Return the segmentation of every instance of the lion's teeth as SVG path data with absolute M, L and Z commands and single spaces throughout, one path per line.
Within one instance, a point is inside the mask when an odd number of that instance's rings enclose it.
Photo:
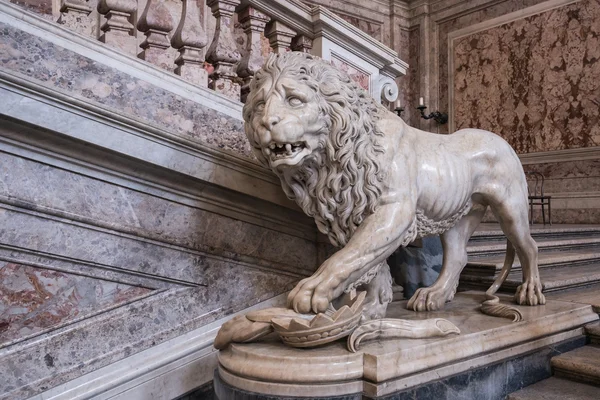
M 272 150 L 276 148 L 274 147 L 276 147 L 274 143 L 271 143 L 269 147 L 271 148 L 269 149 L 273 149 Z
M 285 147 L 288 152 L 291 151 L 292 145 L 291 147 L 291 143 L 290 145 L 289 143 L 285 145 Z
M 283 144 L 277 144 L 278 149 L 279 148 L 282 148 L 283 146 Z

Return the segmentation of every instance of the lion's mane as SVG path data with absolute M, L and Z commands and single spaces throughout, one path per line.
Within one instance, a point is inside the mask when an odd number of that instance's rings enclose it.
M 275 77 L 282 74 L 300 81 L 307 85 L 316 93 L 320 110 L 327 122 L 328 135 L 321 141 L 320 147 L 297 167 L 273 170 L 279 176 L 286 195 L 300 206 L 306 214 L 314 218 L 320 231 L 327 235 L 334 246 L 344 246 L 364 219 L 375 211 L 381 195 L 384 175 L 376 154 L 385 151 L 376 139 L 383 135 L 376 122 L 382 107 L 346 74 L 320 58 L 303 53 L 290 52 L 277 56 L 273 54 L 256 74 L 250 88 L 252 92 L 259 87 L 263 76 L 267 74 Z M 250 120 L 254 105 L 250 95 L 243 112 L 248 137 L 252 137 Z M 263 158 L 262 162 L 267 164 L 267 160 Z

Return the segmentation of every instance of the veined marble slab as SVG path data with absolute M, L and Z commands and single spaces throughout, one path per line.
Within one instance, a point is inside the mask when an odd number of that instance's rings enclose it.
M 405 301 L 393 303 L 388 309 L 388 317 L 410 319 L 447 318 L 461 329 L 461 334 L 441 338 L 419 339 L 402 339 L 366 342 L 358 353 L 347 352 L 344 342 L 337 342 L 316 349 L 292 349 L 281 344 L 274 336 L 262 342 L 249 344 L 234 344 L 219 354 L 220 376 L 226 383 L 243 390 L 281 396 L 320 396 L 350 394 L 362 391 L 370 395 L 381 396 L 474 368 L 490 364 L 582 335 L 582 325 L 599 319 L 589 305 L 549 300 L 545 306 L 532 307 L 518 306 L 524 317 L 522 322 L 514 323 L 509 320 L 484 315 L 478 309 L 485 296 L 479 292 L 458 293 L 454 300 L 447 304 L 444 311 L 417 313 L 405 309 Z M 502 302 L 512 305 L 512 296 L 501 296 Z

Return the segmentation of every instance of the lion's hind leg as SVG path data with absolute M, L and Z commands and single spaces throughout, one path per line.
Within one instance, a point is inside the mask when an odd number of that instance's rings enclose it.
M 467 254 L 466 247 L 469 239 L 479 224 L 485 213 L 487 207 L 478 203 L 474 203 L 471 211 L 449 230 L 441 235 L 441 239 L 443 248 L 443 262 L 441 271 L 435 283 L 430 287 L 418 289 L 407 304 L 407 308 L 416 311 L 432 311 L 442 309 L 445 303 L 453 298 L 457 287 L 461 272 L 467 262 Z
M 515 295 L 515 299 L 518 304 L 535 306 L 545 304 L 545 297 L 542 293 L 543 287 L 540 279 L 538 265 L 538 248 L 536 243 L 531 236 L 529 226 L 527 206 L 527 202 L 522 200 L 526 195 L 518 192 L 519 196 L 510 197 L 498 204 L 491 206 L 497 218 L 504 233 L 515 248 L 521 264 L 523 276 L 523 283 L 518 287 Z

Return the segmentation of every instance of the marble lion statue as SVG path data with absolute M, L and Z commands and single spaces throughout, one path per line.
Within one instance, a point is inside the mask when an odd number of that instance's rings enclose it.
M 288 296 L 288 307 L 299 313 L 323 313 L 336 298 L 357 287 L 367 291 L 363 319 L 383 318 L 392 297 L 392 280 L 386 258 L 401 246 L 405 246 L 417 238 L 429 235 L 440 235 L 444 253 L 441 274 L 432 286 L 419 289 L 406 304 L 413 311 L 439 310 L 454 297 L 461 271 L 467 263 L 466 245 L 488 208 L 492 210 L 508 240 L 505 264 L 482 307 L 484 313 L 519 318 L 517 308 L 501 305 L 494 294 L 510 272 L 516 252 L 522 264 L 523 280 L 515 295 L 517 304 L 534 306 L 545 302 L 537 266 L 538 248 L 530 234 L 528 220 L 528 196 L 525 176 L 518 157 L 508 143 L 493 133 L 476 129 L 465 129 L 449 135 L 434 134 L 410 127 L 400 118 L 379 104 L 344 73 L 320 58 L 302 53 L 291 52 L 276 56 L 272 55 L 255 75 L 243 113 L 246 134 L 259 161 L 274 171 L 288 197 L 295 201 L 339 250 L 323 263 L 313 275 L 299 282 Z

